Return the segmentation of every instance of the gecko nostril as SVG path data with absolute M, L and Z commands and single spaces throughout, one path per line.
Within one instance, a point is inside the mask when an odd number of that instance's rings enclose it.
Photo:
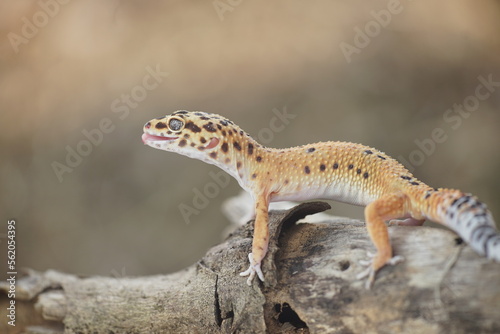
M 149 129 L 151 127 L 151 123 L 149 122 L 147 122 L 144 127 L 147 129 Z

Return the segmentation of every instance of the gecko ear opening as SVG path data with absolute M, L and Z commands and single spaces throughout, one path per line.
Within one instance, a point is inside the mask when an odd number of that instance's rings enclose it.
M 214 137 L 215 138 L 212 138 L 206 147 L 206 149 L 211 149 L 215 147 L 219 144 L 219 139 L 218 139 Z

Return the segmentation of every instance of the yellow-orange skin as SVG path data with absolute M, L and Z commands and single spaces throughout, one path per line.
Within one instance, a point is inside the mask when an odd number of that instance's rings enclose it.
M 366 224 L 370 237 L 377 249 L 377 253 L 372 262 L 368 285 L 372 284 L 376 272 L 385 265 L 390 263 L 393 256 L 385 221 L 398 218 L 410 218 L 409 222 L 419 226 L 426 218 L 442 223 L 442 213 L 437 209 L 445 206 L 454 199 L 465 194 L 457 190 L 434 189 L 418 180 L 402 165 L 382 152 L 363 145 L 345 142 L 323 142 L 285 149 L 275 149 L 263 147 L 233 123 L 222 116 L 200 112 L 187 112 L 181 111 L 165 117 L 152 120 L 145 125 L 144 130 L 151 137 L 143 138 L 144 142 L 153 147 L 182 154 L 214 164 L 225 170 L 237 179 L 241 186 L 251 194 L 255 201 L 255 224 L 249 272 L 251 280 L 255 274 L 255 265 L 260 271 L 260 263 L 266 254 L 269 239 L 268 224 L 268 207 L 270 202 L 284 200 L 303 200 L 317 198 L 331 199 L 357 205 L 366 206 L 365 211 Z M 170 129 L 169 124 L 172 119 L 183 123 L 181 129 Z M 171 140 L 156 140 L 152 136 L 175 138 Z M 443 190 L 447 195 L 443 197 Z

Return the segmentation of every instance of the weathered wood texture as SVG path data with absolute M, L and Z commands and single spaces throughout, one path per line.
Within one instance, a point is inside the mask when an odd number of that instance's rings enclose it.
M 31 333 L 45 333 L 49 330 L 71 333 L 329 333 L 500 333 L 500 264 L 492 263 L 477 255 L 454 234 L 445 230 L 426 227 L 389 227 L 395 254 L 403 255 L 406 260 L 397 266 L 385 268 L 378 274 L 373 290 L 364 290 L 364 282 L 356 279 L 356 275 L 364 269 L 359 263 L 373 247 L 367 236 L 364 223 L 343 218 L 317 224 L 294 224 L 301 217 L 330 208 L 326 203 L 316 202 L 300 205 L 290 210 L 271 213 L 271 250 L 264 262 L 265 284 L 255 281 L 250 288 L 238 273 L 246 268 L 252 233 L 252 223 L 243 226 L 222 243 L 209 250 L 203 259 L 185 270 L 170 275 L 130 278 L 93 277 L 83 278 L 52 271 L 42 273 L 30 271 L 17 285 L 17 316 L 15 329 L 6 324 L 7 296 L 1 293 L 1 333 L 16 333 L 22 330 Z

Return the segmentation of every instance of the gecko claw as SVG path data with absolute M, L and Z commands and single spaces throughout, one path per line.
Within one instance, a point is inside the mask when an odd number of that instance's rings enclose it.
M 372 264 L 373 260 L 373 259 L 376 255 L 376 253 L 373 253 L 369 251 L 367 251 L 367 257 L 370 259 L 366 260 L 359 260 L 358 263 L 363 266 L 369 266 Z M 368 274 L 364 274 L 366 275 L 360 278 L 363 278 L 367 276 L 367 275 Z M 366 270 L 361 273 L 365 273 Z M 362 274 L 358 274 L 358 276 L 360 275 Z
M 369 251 L 367 251 L 367 256 L 371 259 L 373 259 L 376 255 L 377 254 Z
M 390 265 L 395 265 L 404 261 L 404 257 L 400 255 L 398 255 L 393 257 L 385 264 Z
M 360 280 L 365 278 L 369 276 L 370 272 L 373 269 L 370 267 L 368 268 L 367 268 L 361 272 L 356 275 L 356 279 Z
M 380 268 L 374 269 L 373 264 L 375 257 L 373 254 L 368 253 L 368 255 L 371 259 L 367 261 L 363 260 L 359 261 L 360 264 L 364 266 L 369 266 L 368 268 L 359 273 L 356 277 L 359 280 L 368 277 L 365 284 L 365 289 L 370 290 L 375 280 L 375 276 L 379 269 L 386 265 L 395 265 L 403 261 L 404 261 L 404 257 L 400 255 L 395 256 L 391 258 L 382 266 Z
M 248 256 L 250 263 L 250 264 L 249 268 L 245 271 L 240 273 L 240 276 L 249 276 L 247 280 L 247 284 L 250 286 L 256 274 L 263 283 L 264 281 L 264 276 L 262 271 L 260 267 L 261 266 L 260 262 L 258 263 L 254 260 L 252 252 L 251 254 L 250 252 Z
M 375 277 L 375 272 L 374 270 L 371 266 L 364 270 L 355 277 L 359 280 L 360 280 L 365 278 L 368 277 L 365 283 L 365 288 L 368 290 L 370 290 L 373 285 Z

